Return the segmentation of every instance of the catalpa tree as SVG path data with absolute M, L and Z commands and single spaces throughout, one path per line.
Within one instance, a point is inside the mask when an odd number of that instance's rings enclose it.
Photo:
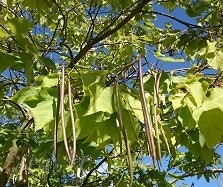
M 223 91 L 222 86 L 223 54 L 222 46 L 223 38 L 223 2 L 216 0 L 165 0 L 87 0 L 35 0 L 31 1 L 21 0 L 8 0 L 1 3 L 0 20 L 0 123 L 0 161 L 1 165 L 0 186 L 103 186 L 133 186 L 137 187 L 152 186 L 177 186 L 176 182 L 190 176 L 205 177 L 207 181 L 218 176 L 223 170 L 217 167 L 221 164 L 221 155 L 217 152 L 222 143 L 223 127 Z

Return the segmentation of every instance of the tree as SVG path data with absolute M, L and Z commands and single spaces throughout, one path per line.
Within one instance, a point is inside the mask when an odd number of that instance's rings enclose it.
M 223 95 L 222 82 L 223 59 L 222 42 L 223 31 L 222 22 L 223 3 L 219 1 L 199 0 L 156 1 L 148 0 L 135 1 L 103 0 L 76 1 L 62 0 L 53 0 L 17 1 L 10 0 L 1 4 L 0 41 L 0 87 L 1 113 L 0 140 L 1 144 L 0 159 L 1 165 L 0 186 L 13 186 L 61 186 L 66 185 L 83 186 L 175 186 L 176 182 L 189 176 L 205 177 L 207 181 L 218 176 L 223 170 L 217 169 L 221 162 L 221 156 L 217 151 L 222 142 Z M 176 10 L 181 10 L 188 18 L 188 22 L 171 14 Z M 163 69 L 163 64 L 168 64 L 170 70 Z M 164 24 L 158 28 L 159 19 Z M 164 9 L 166 13 L 159 11 Z

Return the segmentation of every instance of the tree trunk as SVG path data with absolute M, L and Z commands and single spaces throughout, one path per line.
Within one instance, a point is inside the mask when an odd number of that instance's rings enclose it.
M 14 140 L 13 143 L 13 145 L 10 150 L 5 161 L 2 172 L 0 176 L 0 187 L 5 187 L 5 186 L 7 183 L 9 176 L 10 178 L 11 171 L 13 167 L 15 160 L 15 159 L 17 156 L 19 152 L 19 149 L 16 143 L 16 140 Z
M 21 160 L 20 169 L 19 174 L 17 187 L 28 187 L 28 170 L 29 154 L 29 148 L 27 147 Z

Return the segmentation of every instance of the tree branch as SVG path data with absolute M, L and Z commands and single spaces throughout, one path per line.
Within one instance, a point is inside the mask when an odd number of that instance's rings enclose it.
M 17 145 L 16 141 L 18 140 L 16 138 L 14 141 L 13 139 L 13 144 L 7 156 L 3 166 L 3 169 L 0 175 L 0 187 L 1 187 L 5 186 L 11 173 L 13 167 L 17 156 L 20 150 L 20 149 Z M 29 122 L 24 123 L 21 127 L 21 131 L 25 130 L 28 127 L 33 123 L 33 118 L 32 118 L 27 121 Z
M 115 28 L 109 30 L 103 34 L 99 35 L 96 36 L 96 37 L 89 41 L 87 43 L 79 52 L 74 58 L 72 62 L 73 63 L 70 63 L 68 67 L 71 68 L 73 68 L 76 63 L 88 52 L 88 50 L 92 48 L 92 46 L 99 42 L 103 40 L 114 33 L 120 29 L 134 17 L 139 13 L 141 12 L 143 7 L 147 5 L 151 0 L 142 0 L 136 7 L 136 8 L 132 10 L 130 14 L 123 19 Z
M 143 11 L 143 12 L 151 14 L 155 14 L 170 18 L 171 19 L 178 22 L 179 23 L 180 23 L 186 26 L 186 27 L 193 28 L 204 28 L 198 25 L 192 24 L 181 20 L 171 15 L 165 13 L 154 11 Z
M 173 184 L 179 180 L 182 179 L 189 177 L 195 176 L 197 175 L 206 174 L 211 173 L 209 174 L 219 173 L 223 173 L 223 169 L 209 169 L 201 171 L 191 173 L 187 173 L 180 176 L 176 176 L 177 178 L 178 179 L 174 179 L 174 180 L 169 183 L 172 184 Z
M 87 183 L 88 180 L 94 171 L 98 169 L 103 163 L 107 161 L 108 158 L 106 157 L 104 157 L 96 166 L 89 171 L 82 184 L 80 187 L 84 187 Z M 107 154 L 111 155 L 112 154 L 114 149 L 113 149 Z M 111 157 L 111 159 L 117 157 L 118 155 Z

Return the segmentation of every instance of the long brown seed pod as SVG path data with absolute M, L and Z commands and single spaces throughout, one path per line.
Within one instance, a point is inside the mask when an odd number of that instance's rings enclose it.
M 66 130 L 65 122 L 64 109 L 64 95 L 65 79 L 65 71 L 63 66 L 62 68 L 61 82 L 60 85 L 60 113 L 61 117 L 62 131 L 64 143 L 65 148 L 69 161 L 71 162 L 70 152 L 69 151 L 67 139 Z
M 159 81 L 160 77 L 158 73 L 156 72 L 154 72 L 153 75 L 154 80 L 153 89 L 153 94 L 154 110 L 154 118 L 153 116 L 155 127 L 155 132 L 157 140 L 157 145 L 158 159 L 162 158 L 161 157 L 161 156 L 160 139 L 158 123 L 159 119 L 157 115 L 157 111 L 159 103 L 159 92 L 158 94 L 159 86 Z
M 161 71 L 160 73 L 158 73 L 156 80 L 156 93 L 157 97 L 156 95 L 157 101 L 157 105 L 156 106 L 158 109 L 159 105 L 159 89 L 160 81 L 162 73 Z M 159 128 L 164 139 L 168 152 L 170 153 L 170 148 L 169 147 L 168 140 L 167 139 L 164 131 L 162 125 L 160 125 L 160 128 Z
M 60 77 L 58 80 L 58 86 L 57 84 L 58 90 L 58 94 L 56 108 L 55 120 L 54 125 L 54 153 L 56 160 L 57 158 L 57 142 L 58 128 L 60 113 Z
M 73 165 L 76 154 L 76 138 L 75 123 L 73 111 L 71 92 L 70 76 L 69 78 L 68 76 L 68 94 L 69 110 L 71 118 L 72 131 L 73 139 L 73 147 L 71 155 L 71 160 L 70 165 Z
M 125 144 L 127 152 L 128 163 L 129 167 L 130 181 L 130 182 L 129 186 L 132 187 L 133 183 L 133 166 L 132 161 L 131 152 L 129 144 L 127 135 L 125 129 L 122 117 L 122 115 L 120 103 L 119 86 L 118 82 L 118 78 L 116 78 L 116 99 L 117 109 L 119 125 L 120 125 L 121 129 Z
M 154 141 L 153 136 L 152 128 L 151 124 L 149 120 L 149 114 L 146 101 L 144 88 L 143 81 L 143 75 L 142 71 L 141 56 L 138 61 L 138 66 L 140 89 L 141 102 L 143 114 L 145 126 L 145 128 L 147 139 L 149 146 L 149 151 L 152 157 L 153 162 L 153 166 L 156 167 L 156 153 Z

